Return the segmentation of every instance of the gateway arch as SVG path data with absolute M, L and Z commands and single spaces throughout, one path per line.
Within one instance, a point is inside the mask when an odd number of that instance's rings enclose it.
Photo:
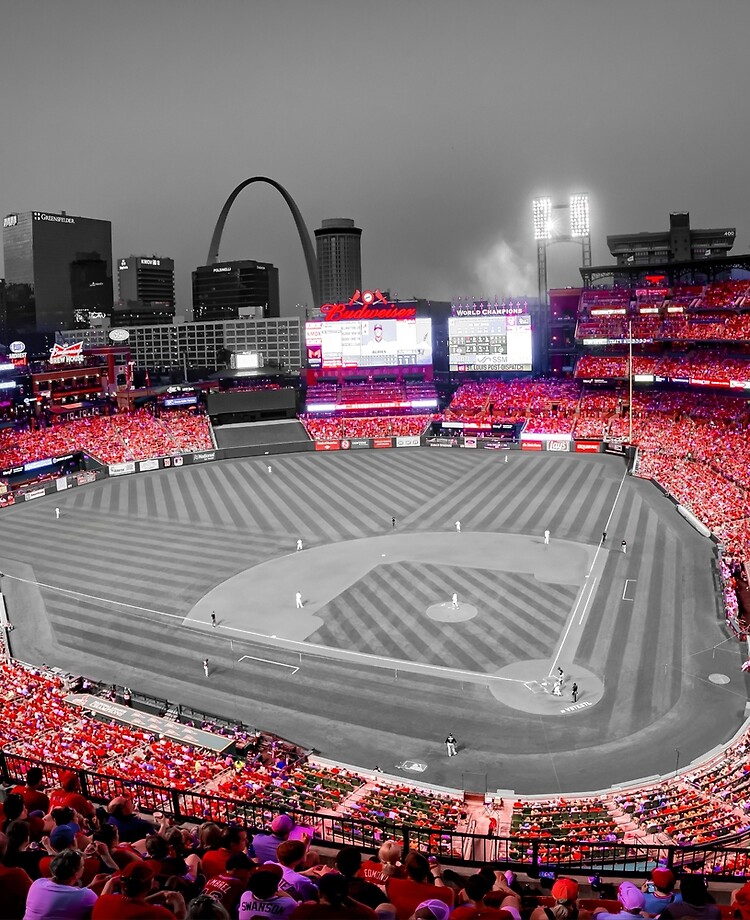
M 226 220 L 233 203 L 241 191 L 247 186 L 253 183 L 262 182 L 270 185 L 279 191 L 289 208 L 294 220 L 302 246 L 308 273 L 313 303 L 316 309 L 320 307 L 320 290 L 317 260 L 307 228 L 297 205 L 286 189 L 273 179 L 261 176 L 257 176 L 245 180 L 236 187 L 225 202 L 215 226 L 212 237 L 206 264 L 213 265 L 218 261 L 220 244 Z

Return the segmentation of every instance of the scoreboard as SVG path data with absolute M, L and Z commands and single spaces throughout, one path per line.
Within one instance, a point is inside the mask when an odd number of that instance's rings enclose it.
M 468 316 L 450 317 L 448 323 L 449 367 L 451 371 L 509 371 L 530 372 L 532 368 L 532 336 L 531 317 L 527 314 L 510 315 Z

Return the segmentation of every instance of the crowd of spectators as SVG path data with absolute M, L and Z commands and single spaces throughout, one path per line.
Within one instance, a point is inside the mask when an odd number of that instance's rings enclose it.
M 93 416 L 68 422 L 61 422 L 32 429 L 0 428 L 0 470 L 34 461 L 83 451 L 105 464 L 148 459 L 165 455 L 210 449 L 212 445 L 208 417 L 185 410 L 164 411 L 157 419 L 146 408 L 135 412 Z
M 304 414 L 299 417 L 312 440 L 334 440 L 357 437 L 372 438 L 400 436 L 420 436 L 425 430 L 432 420 L 432 415 L 395 415 L 362 417 L 334 416 L 319 417 Z
M 677 380 L 699 379 L 726 385 L 731 381 L 750 381 L 750 354 L 733 354 L 722 348 L 673 351 L 664 355 L 633 354 L 633 375 L 652 375 Z M 629 374 L 629 357 L 625 353 L 617 355 L 602 355 L 584 354 L 577 361 L 573 375 L 578 379 L 626 380 Z

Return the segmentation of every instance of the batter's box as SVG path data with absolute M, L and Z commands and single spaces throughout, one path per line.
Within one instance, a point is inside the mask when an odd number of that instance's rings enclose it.
M 534 694 L 545 693 L 549 692 L 546 686 L 546 682 L 540 682 L 535 680 L 531 681 L 524 682 L 524 686 L 528 689 Z

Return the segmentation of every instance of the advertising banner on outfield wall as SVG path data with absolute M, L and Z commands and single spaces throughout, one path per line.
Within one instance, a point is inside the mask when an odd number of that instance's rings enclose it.
M 139 471 L 143 472 L 157 470 L 159 469 L 159 459 L 147 459 L 149 460 L 140 461 L 138 467 Z
M 601 443 L 602 442 L 590 440 L 580 440 L 575 442 L 574 451 L 577 453 L 600 453 Z
M 368 438 L 357 437 L 357 438 L 342 439 L 340 446 L 342 450 L 355 449 L 366 449 L 372 447 L 372 441 Z
M 458 445 L 458 441 L 454 438 L 436 437 L 431 437 L 426 440 L 429 447 L 439 447 L 450 448 Z
M 55 479 L 56 491 L 63 491 L 67 490 L 70 486 L 67 477 L 63 477 L 56 480 Z
M 604 449 L 606 453 L 620 455 L 624 455 L 626 446 L 625 442 L 608 441 L 604 445 Z
M 570 448 L 570 440 L 566 439 L 551 438 L 547 440 L 547 450 L 557 452 L 568 452 Z
M 380 448 L 389 448 L 393 447 L 393 438 L 373 438 L 373 447 L 377 449 Z
M 122 462 L 124 463 L 110 464 L 108 467 L 109 476 L 119 476 L 134 473 L 136 470 L 136 466 L 134 462 Z
M 419 436 L 396 436 L 396 447 L 400 448 L 405 447 L 417 447 L 421 445 L 421 440 Z
M 477 437 L 464 437 L 462 445 L 465 448 L 477 448 Z
M 23 493 L 25 501 L 29 501 L 45 495 L 46 493 L 46 488 L 39 488 L 37 489 Z
M 339 440 L 315 440 L 315 451 L 325 451 L 340 450 L 340 444 Z
M 521 449 L 525 451 L 540 451 L 544 450 L 544 443 L 540 440 L 536 440 L 526 439 L 521 441 Z
M 496 450 L 507 450 L 511 448 L 510 442 L 503 439 L 491 438 L 484 438 L 479 442 L 481 447 L 485 449 Z

